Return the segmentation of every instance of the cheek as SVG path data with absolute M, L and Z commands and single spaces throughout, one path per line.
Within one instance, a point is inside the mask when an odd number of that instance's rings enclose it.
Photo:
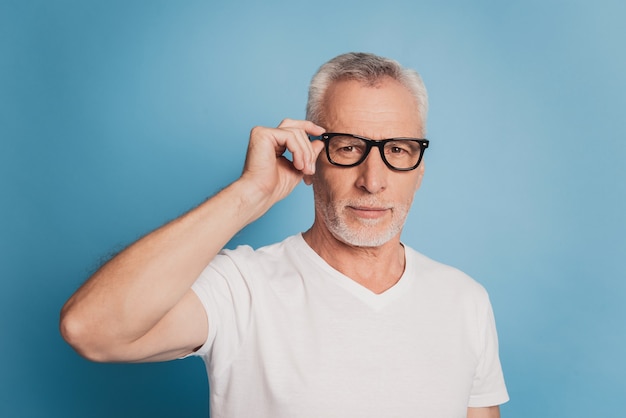
M 417 177 L 414 190 L 416 191 L 420 188 L 424 174 L 425 170 L 425 164 L 423 161 L 417 169 Z
M 311 185 L 312 183 L 314 193 L 319 200 L 326 202 L 332 201 L 333 197 L 337 197 L 341 195 L 342 184 L 345 184 L 345 179 L 343 179 L 340 172 L 338 173 L 334 167 L 330 167 L 326 164 L 322 163 L 318 160 L 316 172 L 311 178 Z
M 319 175 L 315 174 L 311 179 L 314 196 L 316 202 L 326 202 L 328 199 L 327 192 L 328 188 L 325 183 Z
M 402 195 L 398 197 L 408 205 L 410 206 L 414 199 L 416 193 L 419 188 L 420 184 L 419 178 L 415 180 L 408 182 L 404 185 Z

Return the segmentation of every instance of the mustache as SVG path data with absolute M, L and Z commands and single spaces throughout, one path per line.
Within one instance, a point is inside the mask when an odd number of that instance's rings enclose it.
M 348 207 L 363 208 L 392 209 L 395 205 L 394 203 L 383 200 L 373 197 L 360 197 L 356 198 L 344 199 L 337 202 L 343 207 L 350 206 Z

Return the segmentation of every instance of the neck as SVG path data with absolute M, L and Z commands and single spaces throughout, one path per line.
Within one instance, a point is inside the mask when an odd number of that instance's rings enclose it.
M 326 228 L 322 228 L 316 223 L 307 231 L 303 234 L 303 238 L 312 249 L 333 268 L 375 293 L 380 294 L 387 290 L 397 283 L 403 274 L 405 266 L 405 254 L 399 235 L 379 247 L 359 247 L 350 245 L 335 238 Z

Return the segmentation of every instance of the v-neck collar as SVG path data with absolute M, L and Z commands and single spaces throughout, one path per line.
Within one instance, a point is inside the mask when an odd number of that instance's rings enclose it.
M 405 268 L 403 273 L 399 280 L 391 287 L 378 295 L 349 277 L 340 272 L 331 266 L 310 247 L 303 238 L 302 233 L 293 237 L 294 248 L 298 255 L 304 256 L 317 267 L 323 270 L 325 274 L 319 279 L 328 281 L 342 288 L 375 310 L 380 310 L 388 305 L 406 293 L 415 278 L 413 261 L 411 257 L 407 257 L 407 248 L 403 245 L 405 256 Z

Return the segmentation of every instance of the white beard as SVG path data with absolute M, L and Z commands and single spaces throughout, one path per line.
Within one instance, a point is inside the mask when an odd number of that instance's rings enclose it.
M 392 218 L 387 228 L 381 230 L 377 228 L 382 222 L 386 222 L 386 219 L 375 219 L 353 218 L 357 223 L 350 225 L 346 220 L 346 215 L 342 212 L 347 206 L 356 207 L 381 207 L 380 203 L 370 198 L 366 198 L 337 201 L 333 203 L 323 202 L 316 198 L 315 203 L 318 212 L 322 215 L 325 225 L 334 237 L 343 242 L 350 245 L 360 247 L 379 247 L 386 243 L 401 232 L 407 216 L 410 204 L 394 205 L 391 214 Z

